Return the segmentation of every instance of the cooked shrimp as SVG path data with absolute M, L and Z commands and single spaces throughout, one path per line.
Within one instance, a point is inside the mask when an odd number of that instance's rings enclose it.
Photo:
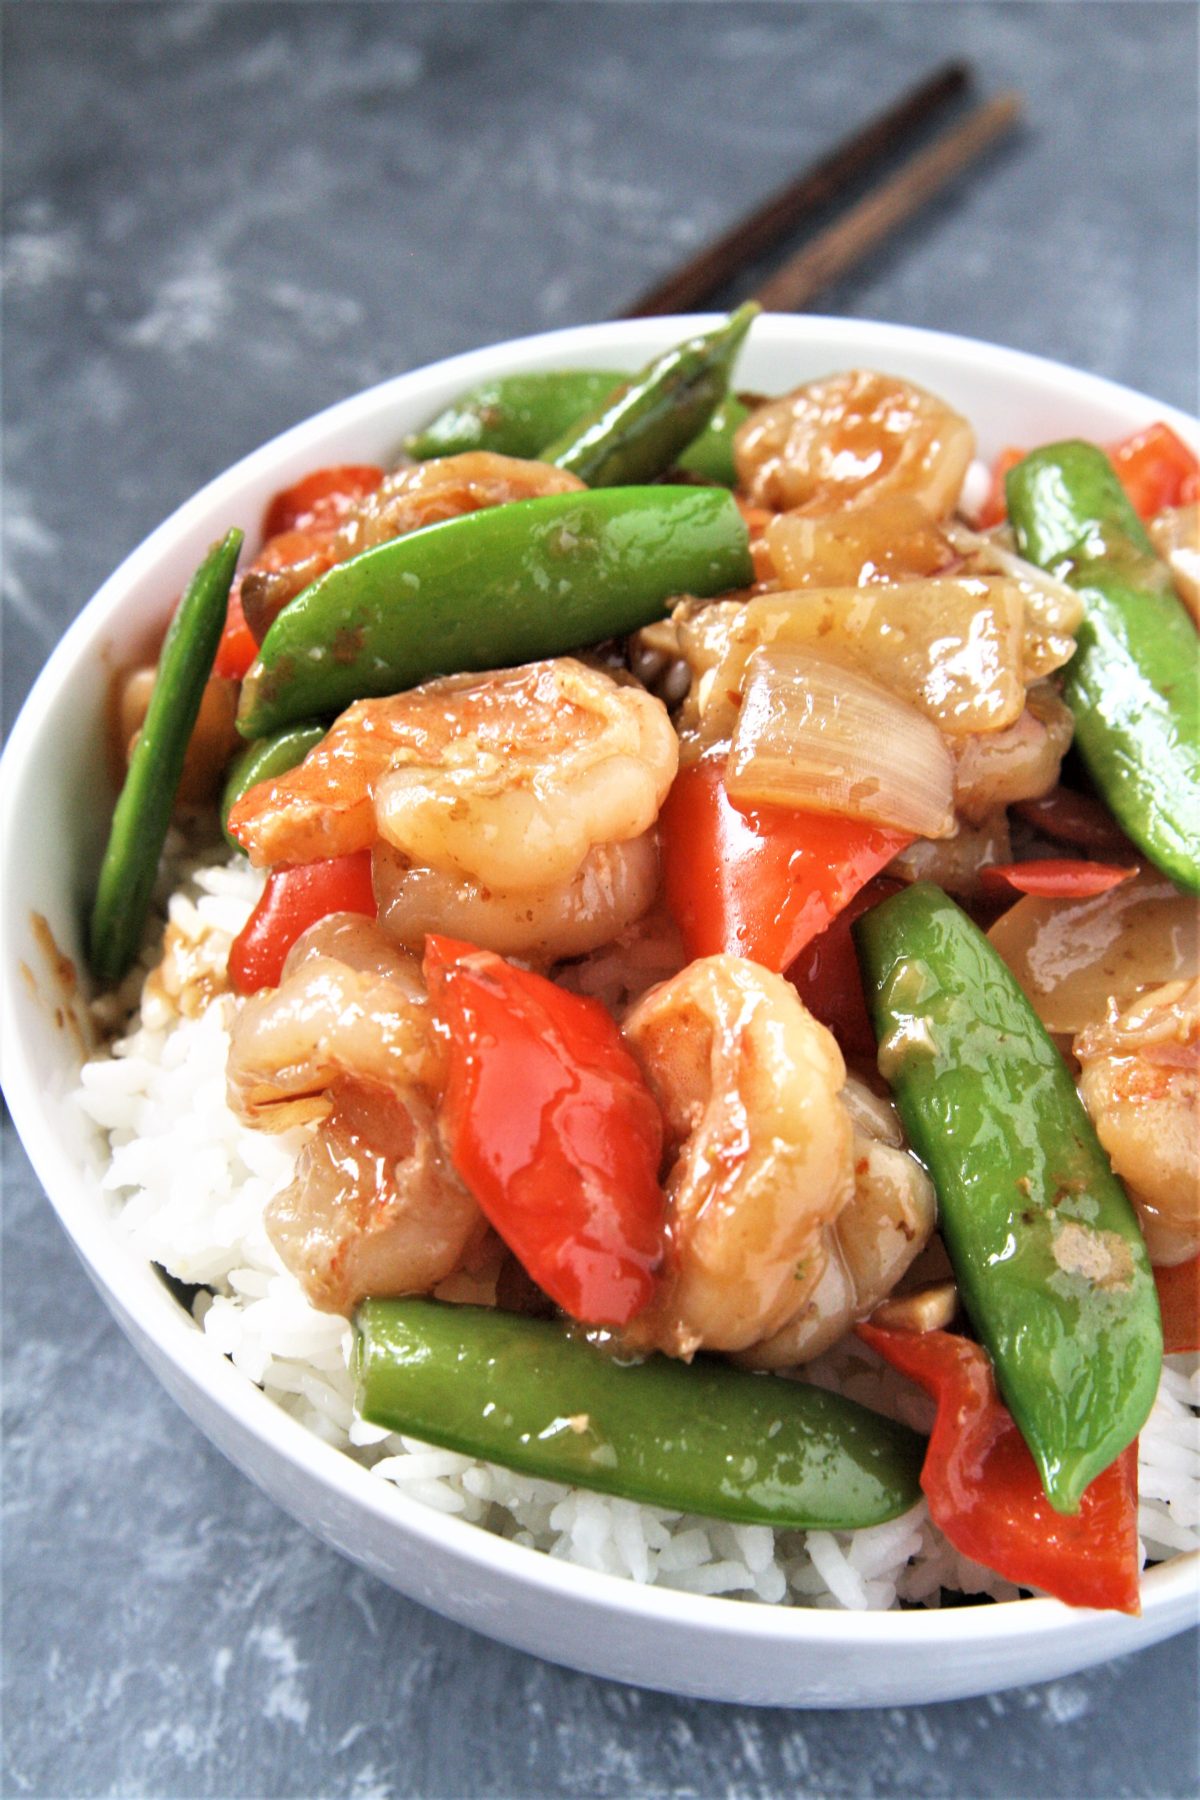
M 729 711 L 738 697 L 714 695 L 717 670 L 725 660 L 746 604 L 736 600 L 699 601 L 689 598 L 676 605 L 669 619 L 656 628 L 661 632 L 660 644 L 673 643 L 676 668 L 686 675 L 686 684 L 679 682 L 681 704 L 677 718 L 681 759 L 685 764 L 696 759 L 716 742 L 727 741 L 730 729 Z
M 365 1080 L 399 1090 L 435 1079 L 438 1046 L 429 1029 L 427 1002 L 417 960 L 397 948 L 378 927 L 363 919 L 353 928 L 340 915 L 312 927 L 291 950 L 280 986 L 249 998 L 233 1023 L 227 1077 L 230 1107 L 247 1122 L 270 1131 L 325 1117 L 331 1107 L 329 1090 L 341 1079 Z
M 387 475 L 380 486 L 365 498 L 340 528 L 338 542 L 341 555 L 356 554 L 398 536 L 467 513 L 507 503 L 583 490 L 586 485 L 579 477 L 545 463 L 483 451 L 474 451 L 415 464 Z
M 945 533 L 911 494 L 895 493 L 823 514 L 806 510 L 771 516 L 764 533 L 772 567 L 780 586 L 787 589 L 841 587 L 926 578 L 948 571 L 960 559 Z
M 844 1090 L 853 1118 L 854 1193 L 848 1204 L 824 1229 L 823 1266 L 815 1285 L 791 1319 L 775 1334 L 745 1351 L 740 1360 L 756 1368 L 783 1368 L 809 1361 L 830 1347 L 892 1292 L 929 1241 L 936 1221 L 936 1198 L 931 1180 L 916 1159 L 905 1150 L 893 1108 L 851 1079 Z
M 1137 1210 L 1153 1263 L 1168 1265 L 1187 1260 L 1200 1251 L 1200 980 L 1174 981 L 1137 997 L 1124 1011 L 1078 1034 L 1073 1047 L 1081 1067 L 1080 1092 L 1098 1135 Z
M 499 953 L 543 965 L 587 953 L 609 943 L 652 908 L 659 885 L 659 855 L 654 831 L 626 841 L 593 846 L 571 878 L 539 888 L 501 890 L 454 878 L 438 870 L 412 865 L 406 856 L 381 840 L 374 851 L 373 872 L 380 922 L 396 942 L 419 952 L 427 932 L 438 931 Z
M 624 1032 L 663 1110 L 670 1164 L 666 1180 L 668 1223 L 667 1266 L 659 1295 L 626 1333 L 630 1342 L 689 1359 L 697 1349 L 742 1350 L 769 1337 L 789 1319 L 815 1286 L 825 1263 L 824 1233 L 854 1192 L 850 1118 L 839 1097 L 846 1072 L 836 1042 L 782 978 L 738 957 L 720 955 L 701 959 L 644 997 L 625 1019 Z
M 329 567 L 391 539 L 470 512 L 526 499 L 581 490 L 585 485 L 578 477 L 543 463 L 478 451 L 404 467 L 386 476 L 380 486 L 353 507 L 316 559 L 307 554 L 291 565 L 247 570 L 242 579 L 242 607 L 259 637 L 287 603 Z
M 1015 722 L 1000 730 L 970 734 L 953 741 L 951 748 L 955 759 L 954 796 L 956 810 L 967 823 L 977 826 L 999 809 L 1023 800 L 1040 798 L 1056 785 L 1063 758 L 1071 742 L 1075 723 L 1069 709 L 1049 682 L 1039 682 L 1027 690 L 1025 708 Z
M 819 380 L 758 408 L 739 428 L 734 441 L 739 486 L 756 503 L 780 511 L 797 509 L 818 514 L 899 494 L 916 499 L 935 520 L 945 517 L 954 507 L 975 446 L 971 425 L 939 400 L 910 382 L 862 369 Z
M 569 657 L 514 669 L 433 681 L 397 696 L 353 703 L 298 768 L 248 791 L 232 810 L 230 826 L 256 863 L 301 862 L 369 847 L 381 836 L 415 864 L 501 890 L 540 889 L 573 877 L 594 845 L 637 839 L 652 826 L 676 771 L 677 741 L 663 703 Z
M 274 1248 L 301 1283 L 310 1302 L 319 1309 L 348 1315 L 362 1297 L 428 1293 L 478 1255 L 488 1238 L 487 1223 L 441 1149 L 432 1102 L 411 1090 L 404 1097 L 371 1083 L 345 1081 L 333 1090 L 331 1110 L 320 1129 L 299 1154 L 294 1182 L 268 1202 L 263 1219 Z
M 293 947 L 280 987 L 249 999 L 234 1022 L 227 1077 L 230 1106 L 245 1122 L 270 1130 L 314 1120 L 318 1128 L 300 1153 L 293 1183 L 270 1202 L 265 1213 L 267 1234 L 316 1307 L 347 1313 L 364 1294 L 426 1293 L 471 1261 L 488 1234 L 481 1213 L 449 1162 L 436 1129 L 435 1107 L 440 1061 L 417 964 L 370 922 L 341 916 L 318 923 Z
M 376 790 L 375 809 L 380 835 L 418 863 L 500 889 L 540 889 L 573 876 L 593 846 L 636 838 L 652 826 L 677 768 L 677 741 L 664 705 L 634 685 L 621 685 L 602 672 L 566 657 L 483 678 L 457 678 L 427 687 L 420 713 L 414 713 L 410 748 L 397 757 Z

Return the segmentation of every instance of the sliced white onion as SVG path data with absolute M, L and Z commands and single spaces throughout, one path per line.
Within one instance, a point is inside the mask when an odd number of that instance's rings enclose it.
M 1023 675 L 1026 682 L 1037 680 L 1065 665 L 1075 650 L 1075 636 L 1085 611 L 1079 595 L 1062 581 L 1022 559 L 994 536 L 978 534 L 954 520 L 944 527 L 951 543 L 967 560 L 972 573 L 1006 575 L 1020 591 L 1024 605 Z
M 827 587 L 766 594 L 747 603 L 736 625 L 716 684 L 719 691 L 736 692 L 749 654 L 759 646 L 811 652 L 882 683 L 899 698 L 926 714 L 944 733 L 959 735 L 1003 730 L 1019 718 L 1026 699 L 1022 670 L 1023 600 L 1014 583 L 1004 579 L 934 577 L 929 579 L 851 587 Z
M 727 791 L 736 802 L 773 804 L 849 816 L 928 837 L 947 837 L 954 833 L 952 757 L 935 725 L 870 678 L 805 652 L 772 647 L 756 650 L 749 661 L 727 767 Z

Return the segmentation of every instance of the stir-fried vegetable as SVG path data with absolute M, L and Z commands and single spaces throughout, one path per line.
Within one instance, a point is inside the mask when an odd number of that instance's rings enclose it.
M 258 642 L 246 620 L 239 589 L 239 583 L 236 579 L 228 599 L 224 623 L 214 662 L 214 672 L 225 679 L 241 682 L 257 656 Z
M 1147 525 L 1165 510 L 1188 507 L 1200 499 L 1200 460 L 1164 421 L 1157 421 L 1111 447 L 1109 453 L 1112 465 L 1138 518 Z M 1028 452 L 1010 447 L 1003 450 L 993 463 L 991 488 L 976 521 L 982 530 L 1001 524 L 1007 516 L 1006 477 Z
M 626 1325 L 650 1300 L 663 1251 L 664 1204 L 657 1180 L 663 1137 L 660 1113 L 611 1017 L 597 1001 L 575 995 L 490 953 L 433 934 L 427 938 L 424 965 L 436 1014 L 446 1034 L 448 1063 L 443 1108 L 446 1135 L 454 1165 L 492 1224 L 542 1289 L 573 1318 L 597 1325 Z
M 1067 670 L 1065 694 L 1076 720 L 1075 741 L 1094 781 L 1126 833 L 1162 871 L 1191 892 L 1200 892 L 1200 665 L 1194 628 L 1104 454 L 1090 444 L 1069 442 L 1036 451 L 1010 471 L 1007 478 L 1009 512 L 1023 555 L 1066 579 L 1085 599 L 1076 655 Z
M 829 925 L 805 946 L 788 969 L 788 978 L 814 1016 L 835 1033 L 845 1054 L 870 1063 L 875 1059 L 876 1039 L 868 1012 L 852 929 L 855 920 L 872 907 L 903 889 L 903 883 L 883 874 L 870 880 L 840 909 Z
M 677 458 L 676 466 L 681 472 L 731 488 L 736 485 L 736 471 L 734 463 L 734 440 L 736 432 L 750 414 L 750 406 L 733 393 L 726 395 L 718 404 L 705 428 Z
M 1123 488 L 1140 519 L 1147 523 L 1166 508 L 1183 506 L 1200 499 L 1200 461 L 1171 428 L 1160 420 L 1118 444 L 1112 451 L 1112 463 Z
M 275 495 L 264 517 L 263 536 L 268 540 L 287 532 L 332 528 L 349 515 L 357 503 L 377 489 L 384 477 L 384 468 L 374 464 L 339 464 L 316 470 Z
M 229 768 L 222 794 L 220 809 L 223 833 L 233 849 L 240 851 L 243 847 L 228 829 L 229 816 L 235 804 L 251 787 L 282 774 L 298 765 L 326 734 L 325 725 L 304 723 L 284 727 L 272 734 L 247 745 Z
M 754 652 L 748 664 L 727 767 L 726 783 L 731 800 L 740 805 L 766 805 L 827 813 L 913 836 L 941 838 L 954 835 L 953 763 L 944 739 L 928 719 L 878 682 L 815 654 L 769 647 Z
M 723 952 L 748 958 L 776 972 L 786 970 L 806 944 L 829 925 L 857 890 L 911 841 L 911 835 L 852 818 L 782 807 L 737 805 L 730 799 L 720 762 L 705 760 L 679 772 L 660 816 L 667 902 L 681 930 L 688 955 L 693 958 Z
M 313 580 L 336 560 L 334 545 L 339 526 L 381 482 L 385 471 L 375 465 L 339 465 L 316 470 L 273 497 L 263 521 L 263 544 L 250 565 L 236 577 L 229 598 L 226 621 L 214 664 L 218 675 L 241 682 L 252 665 L 270 621 L 254 588 L 256 576 L 286 570 L 304 582 Z
M 530 459 L 590 416 L 626 386 L 628 378 L 609 371 L 564 370 L 513 375 L 486 382 L 459 396 L 423 429 L 404 440 L 407 453 L 418 460 L 484 450 Z M 678 469 L 732 487 L 736 479 L 733 461 L 733 433 L 749 414 L 749 407 L 729 393 L 718 404 L 707 425 L 676 459 Z
M 941 1229 L 968 1312 L 991 1353 L 1001 1391 L 1037 1463 L 1047 1496 L 1057 1511 L 1074 1512 L 1087 1485 L 1136 1435 L 1153 1404 L 1161 1358 L 1161 1331 L 1149 1263 L 1134 1214 L 1099 1144 L 1059 1055 L 1006 967 L 964 913 L 935 888 L 918 883 L 857 920 L 854 930 L 880 1049 L 880 1069 L 892 1087 L 907 1130 L 938 1188 Z
M 1155 1277 L 1163 1323 L 1164 1347 L 1166 1354 L 1200 1352 L 1200 1255 L 1187 1261 L 1155 1269 Z
M 759 309 L 755 303 L 747 303 L 711 332 L 690 339 L 659 356 L 622 388 L 602 402 L 590 417 L 568 427 L 561 437 L 539 450 L 541 460 L 576 474 L 594 488 L 649 481 L 672 466 L 710 421 L 728 386 L 731 366 Z
M 1039 1588 L 1072 1605 L 1110 1608 L 1135 1614 L 1140 1613 L 1136 1446 L 1130 1445 L 1092 1480 L 1081 1495 L 1078 1511 L 1066 1517 L 1048 1504 L 1032 1457 L 1008 1410 L 1001 1404 L 986 1351 L 968 1340 L 937 1329 L 922 1333 L 884 1329 L 860 1325 L 858 1334 L 893 1366 L 916 1381 L 937 1400 L 938 1410 L 920 1478 L 935 1523 L 959 1551 L 1025 1588 Z
M 370 1300 L 357 1311 L 357 1404 L 369 1421 L 551 1480 L 566 1481 L 678 1511 L 785 1527 L 852 1529 L 891 1519 L 916 1502 L 923 1441 L 906 1428 L 818 1387 L 748 1373 L 709 1359 L 687 1366 L 658 1355 L 636 1364 L 605 1356 L 555 1322 L 415 1300 Z
M 793 592 L 769 592 L 748 602 L 723 668 L 722 679 L 731 683 L 758 649 L 815 655 L 884 685 L 895 699 L 914 707 L 950 738 L 1002 729 L 1017 722 L 1024 704 L 1023 637 L 1026 603 L 1017 583 L 1009 579 L 940 576 L 928 579 L 812 587 Z
M 403 446 L 417 461 L 481 450 L 530 459 L 577 422 L 591 414 L 626 379 L 615 371 L 568 370 L 514 374 L 487 381 L 459 395 L 422 429 L 407 436 Z
M 730 496 L 722 490 L 686 487 L 631 487 L 529 500 L 465 515 L 392 540 L 334 567 L 288 605 L 270 629 L 242 690 L 238 727 L 246 737 L 261 736 L 293 721 L 334 713 L 358 697 L 396 692 L 438 673 L 498 667 L 557 654 L 610 635 L 631 631 L 662 614 L 670 598 L 681 591 L 712 595 L 751 580 L 747 531 Z
M 987 865 L 981 871 L 981 879 L 986 887 L 1012 890 L 1024 894 L 1053 899 L 1085 899 L 1104 893 L 1138 876 L 1138 866 L 1120 867 L 1077 859 L 1041 859 L 1015 863 Z
M 147 714 L 115 809 L 90 923 L 89 960 L 98 980 L 118 982 L 135 960 L 147 919 L 153 887 L 188 748 L 225 621 L 226 602 L 244 534 L 234 529 L 208 553 L 185 592 L 168 629 Z
M 331 914 L 345 912 L 375 917 L 376 905 L 371 879 L 370 852 L 358 852 L 306 864 L 281 867 L 272 871 L 249 920 L 232 945 L 229 963 L 230 982 L 236 993 L 248 994 L 279 985 L 287 955 L 294 943 L 308 927 Z

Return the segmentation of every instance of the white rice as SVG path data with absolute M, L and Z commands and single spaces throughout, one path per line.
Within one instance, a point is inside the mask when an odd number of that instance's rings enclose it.
M 225 1104 L 225 1066 L 235 999 L 223 993 L 186 1018 L 145 978 L 156 957 L 152 949 L 107 1007 L 112 1021 L 132 1012 L 126 1035 L 83 1067 L 78 1101 L 107 1138 L 112 1156 L 101 1186 L 139 1252 L 184 1283 L 203 1285 L 193 1311 L 215 1348 L 303 1425 L 364 1464 L 398 1493 L 558 1558 L 641 1582 L 693 1592 L 823 1608 L 884 1609 L 900 1604 L 938 1607 L 945 1592 L 1016 1599 L 1018 1589 L 958 1554 L 932 1526 L 923 1501 L 899 1519 L 858 1532 L 782 1531 L 697 1518 L 532 1478 L 375 1428 L 356 1416 L 348 1361 L 352 1334 L 347 1320 L 314 1310 L 273 1251 L 262 1226 L 264 1204 L 289 1181 L 304 1131 L 275 1136 L 243 1127 Z M 1200 1358 L 1171 1358 L 1140 1444 L 1140 1529 L 1145 1559 L 1155 1561 L 1200 1546 Z M 195 862 L 169 901 L 168 916 L 189 951 L 191 972 L 223 972 L 230 943 L 257 897 L 261 879 L 242 862 Z M 924 1429 L 931 1419 L 930 1403 L 853 1338 L 810 1368 L 812 1378 Z

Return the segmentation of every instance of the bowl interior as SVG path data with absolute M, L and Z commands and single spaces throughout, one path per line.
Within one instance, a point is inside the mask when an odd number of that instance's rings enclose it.
M 113 800 L 102 747 L 109 679 L 159 625 L 211 540 L 238 523 L 253 546 L 269 496 L 311 468 L 341 461 L 390 461 L 407 433 L 471 383 L 496 373 L 577 365 L 629 370 L 683 334 L 680 320 L 656 320 L 577 328 L 473 352 L 380 385 L 296 426 L 219 477 L 163 524 L 105 584 L 56 649 L 15 726 L 4 756 L 0 940 L 3 974 L 2 1052 L 5 1092 L 28 1153 L 85 1266 L 134 1342 L 192 1416 L 237 1462 L 322 1535 L 413 1596 L 523 1647 L 613 1676 L 734 1700 L 855 1705 L 941 1697 L 1063 1672 L 1179 1630 L 1192 1614 L 1196 1557 L 1181 1558 L 1150 1574 L 1141 1621 L 1075 1613 L 1049 1600 L 921 1614 L 850 1615 L 765 1608 L 650 1589 L 560 1565 L 398 1496 L 280 1413 L 217 1355 L 149 1268 L 131 1253 L 97 1189 L 101 1147 L 71 1099 L 83 1046 L 82 929 Z M 1164 416 L 1192 443 L 1200 443 L 1196 423 L 1127 389 L 1026 356 L 943 335 L 854 321 L 769 317 L 757 321 L 738 371 L 738 386 L 773 394 L 835 369 L 867 365 L 907 375 L 946 399 L 975 423 L 981 456 L 1074 434 L 1109 441 Z M 957 1652 L 953 1663 L 911 1656 L 920 1650 Z

